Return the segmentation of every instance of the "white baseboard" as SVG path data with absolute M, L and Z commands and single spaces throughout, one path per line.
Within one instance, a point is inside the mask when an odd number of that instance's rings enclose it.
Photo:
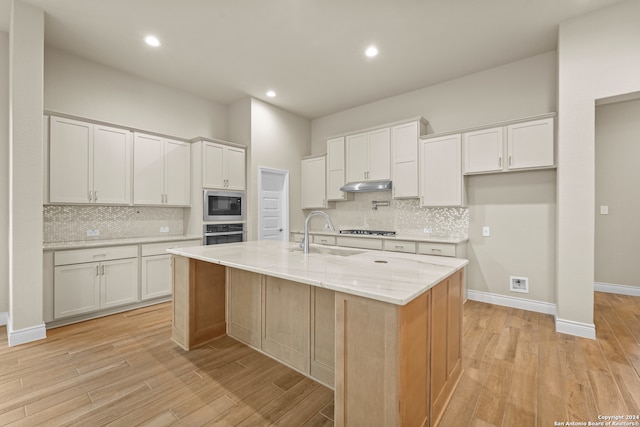
M 589 324 L 578 322 L 562 319 L 556 318 L 556 332 L 587 338 L 592 339 L 596 339 L 596 332 L 594 324 Z
M 640 296 L 640 287 L 636 286 L 620 285 L 616 284 L 602 283 L 596 282 L 594 285 L 594 290 L 596 291 L 610 293 L 626 295 L 633 296 Z
M 556 304 L 531 300 L 515 297 L 489 293 L 480 291 L 468 290 L 467 295 L 468 299 L 475 301 L 483 302 L 503 306 L 547 314 L 556 315 L 557 311 Z
M 3 326 L 8 324 L 8 312 L 0 312 L 0 326 Z
M 46 328 L 45 324 L 40 325 L 19 330 L 12 330 L 11 325 L 7 324 L 8 346 L 13 346 L 23 344 L 42 339 L 46 338 Z

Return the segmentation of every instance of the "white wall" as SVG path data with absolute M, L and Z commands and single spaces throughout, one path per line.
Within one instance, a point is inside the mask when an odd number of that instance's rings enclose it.
M 559 118 L 558 135 L 557 216 L 557 296 L 559 329 L 576 327 L 585 330 L 587 336 L 594 335 L 593 320 L 595 180 L 595 99 L 640 91 L 640 0 L 627 0 L 608 8 L 567 21 L 560 26 L 558 45 L 559 59 L 558 112 Z
M 640 264 L 638 260 L 638 243 L 640 239 L 640 192 L 637 187 L 640 182 L 640 169 L 637 161 L 640 157 L 640 100 L 636 100 L 599 106 L 596 109 L 595 148 L 595 204 L 596 208 L 595 223 L 595 282 L 640 287 Z M 599 208 L 602 204 L 608 206 L 609 211 L 608 215 L 599 215 Z
M 43 319 L 43 255 L 42 251 L 43 233 L 42 199 L 43 191 L 41 184 L 43 178 L 43 157 L 42 152 L 43 128 L 42 124 L 44 49 L 44 12 L 21 1 L 13 1 L 10 46 L 10 76 L 9 80 L 10 100 L 10 132 L 9 233 L 9 289 L 9 312 L 8 335 L 10 345 L 42 338 L 46 335 Z
M 251 99 L 251 159 L 248 165 L 248 191 L 249 207 L 247 215 L 248 232 L 247 236 L 248 240 L 255 240 L 258 235 L 257 225 L 258 219 L 257 204 L 258 170 L 259 166 L 289 171 L 289 216 L 291 229 L 300 229 L 304 224 L 304 218 L 301 206 L 301 158 L 309 152 L 310 146 L 309 136 L 311 128 L 311 124 L 309 120 L 256 99 Z
M 104 66 L 47 46 L 45 53 L 45 109 L 111 123 L 189 139 L 198 136 L 212 138 L 227 139 L 227 107 L 221 104 Z
M 0 32 L 0 313 L 6 313 L 9 309 L 9 255 L 8 238 L 9 216 L 9 200 L 8 196 L 9 180 L 9 131 L 8 127 L 9 111 L 8 112 L 9 102 L 8 86 L 9 80 L 9 39 L 7 33 Z
M 556 111 L 557 81 L 557 52 L 553 51 L 460 78 L 326 116 L 312 121 L 312 154 L 326 152 L 326 137 L 333 135 L 417 116 L 423 116 L 429 121 L 430 127 L 429 134 L 486 124 Z

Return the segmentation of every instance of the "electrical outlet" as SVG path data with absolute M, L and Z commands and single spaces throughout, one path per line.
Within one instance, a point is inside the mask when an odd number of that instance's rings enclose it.
M 160 233 L 169 233 L 170 229 L 168 226 L 162 226 L 164 227 L 160 227 Z
M 432 234 L 432 228 L 430 227 L 424 227 L 423 232 L 425 234 Z
M 489 237 L 490 235 L 490 226 L 483 226 L 482 231 L 482 236 L 485 237 Z
M 524 277 L 510 276 L 510 291 L 515 292 L 525 293 L 529 293 L 528 282 L 528 278 Z
M 608 205 L 601 205 L 600 208 L 600 214 L 603 215 L 608 215 L 609 213 L 609 209 Z
M 100 235 L 100 230 L 98 229 L 88 229 L 86 233 L 87 237 L 95 237 Z

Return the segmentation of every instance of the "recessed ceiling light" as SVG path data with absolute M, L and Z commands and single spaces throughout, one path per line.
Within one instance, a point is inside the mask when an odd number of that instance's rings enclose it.
M 275 91 L 271 90 L 270 89 L 267 93 L 266 91 L 266 96 L 271 97 L 272 97 L 272 98 L 276 96 L 276 95 Z
M 146 43 L 151 46 L 155 47 L 159 47 L 161 44 L 157 37 L 153 36 L 154 35 L 149 35 L 144 38 L 145 43 Z
M 374 45 L 370 46 L 365 50 L 365 55 L 368 57 L 374 57 L 378 55 L 378 50 Z

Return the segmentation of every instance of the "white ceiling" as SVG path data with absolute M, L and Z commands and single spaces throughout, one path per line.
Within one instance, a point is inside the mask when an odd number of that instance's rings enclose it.
M 46 44 L 106 65 L 222 103 L 228 104 L 248 95 L 264 100 L 305 117 L 313 118 L 423 87 L 555 49 L 558 24 L 564 20 L 615 3 L 620 0 L 24 0 L 46 11 Z M 152 49 L 141 41 L 148 32 L 157 35 L 164 45 L 159 49 Z M 9 0 L 0 0 L 0 28 L 8 26 Z M 375 59 L 366 58 L 362 53 L 369 44 L 376 44 L 381 52 Z M 279 96 L 266 99 L 265 91 L 274 89 Z

